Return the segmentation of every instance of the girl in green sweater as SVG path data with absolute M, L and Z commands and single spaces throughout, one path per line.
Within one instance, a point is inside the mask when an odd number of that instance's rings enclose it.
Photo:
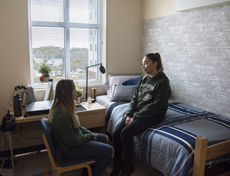
M 47 121 L 50 127 L 53 140 L 56 148 L 59 148 L 64 158 L 71 160 L 75 160 L 77 159 L 81 160 L 93 158 L 98 160 L 92 170 L 93 176 L 100 176 L 104 171 L 109 164 L 112 158 L 113 152 L 113 147 L 107 144 L 107 136 L 104 134 L 99 134 L 93 133 L 82 126 L 80 124 L 78 116 L 75 112 L 75 104 L 74 100 L 76 97 L 76 91 L 74 82 L 72 80 L 65 79 L 58 81 L 56 88 L 54 101 L 51 108 Z
M 143 59 L 142 63 L 142 67 L 146 75 L 141 78 L 137 85 L 137 88 L 130 104 L 129 110 L 126 112 L 126 116 L 123 117 L 121 121 L 117 126 L 113 134 L 113 139 L 115 152 L 114 159 L 114 165 L 113 170 L 110 176 L 118 176 L 121 171 L 121 176 L 130 176 L 134 172 L 135 168 L 132 163 L 133 147 L 133 141 L 132 137 L 138 135 L 142 133 L 148 128 L 152 126 L 160 123 L 164 120 L 166 112 L 168 108 L 168 100 L 171 93 L 169 84 L 169 80 L 163 72 L 163 66 L 161 61 L 161 57 L 159 53 L 151 53 L 146 55 Z M 124 152 L 124 162 L 122 159 L 122 155 Z

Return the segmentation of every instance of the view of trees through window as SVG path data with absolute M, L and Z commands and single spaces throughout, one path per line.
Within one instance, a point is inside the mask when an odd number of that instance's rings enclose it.
M 39 67 L 43 64 L 50 66 L 51 69 L 50 78 L 51 76 L 55 83 L 56 82 L 60 80 L 65 78 L 65 68 L 64 63 L 65 65 L 64 58 L 64 48 L 56 47 L 52 46 L 41 47 L 37 48 L 33 48 L 33 68 L 36 73 L 34 75 L 34 83 L 40 83 L 40 79 L 41 73 L 38 73 Z M 85 80 L 86 76 L 85 69 L 86 66 L 88 66 L 88 48 L 72 48 L 70 51 L 70 64 L 71 68 L 70 69 L 71 75 L 71 79 L 78 80 Z M 89 76 L 92 77 L 94 75 L 92 71 L 89 71 Z

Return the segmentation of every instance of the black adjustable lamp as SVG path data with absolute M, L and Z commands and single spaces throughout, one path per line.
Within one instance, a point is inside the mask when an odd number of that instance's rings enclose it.
M 85 67 L 86 69 L 86 92 L 85 99 L 82 99 L 82 101 L 87 102 L 88 96 L 88 68 L 100 65 L 100 68 L 99 69 L 102 74 L 106 73 L 105 72 L 105 69 L 102 65 L 102 63 L 99 63 L 97 64 Z M 93 100 L 92 98 L 92 102 L 95 102 L 94 98 Z

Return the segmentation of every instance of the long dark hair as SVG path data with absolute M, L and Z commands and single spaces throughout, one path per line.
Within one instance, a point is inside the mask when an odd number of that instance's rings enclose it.
M 157 71 L 160 72 L 164 71 L 163 65 L 161 59 L 161 57 L 159 53 L 154 53 L 156 54 L 152 53 L 148 53 L 150 54 L 146 54 L 146 57 L 152 61 L 154 63 L 156 60 L 157 64 Z
M 73 125 L 76 129 L 78 127 L 80 123 L 78 119 L 75 114 L 75 103 L 72 96 L 73 91 L 75 87 L 73 80 L 67 79 L 63 79 L 58 82 L 56 87 L 54 101 L 50 110 L 49 115 L 47 120 L 48 122 L 49 123 L 52 119 L 53 118 L 52 113 L 55 108 L 57 104 L 60 105 L 64 112 L 67 112 L 71 117 L 73 121 Z

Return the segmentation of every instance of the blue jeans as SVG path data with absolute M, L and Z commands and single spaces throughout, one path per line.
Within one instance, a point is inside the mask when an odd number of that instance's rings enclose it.
M 71 150 L 62 151 L 62 155 L 68 159 L 73 160 L 78 159 L 80 160 L 94 158 L 98 160 L 95 164 L 92 170 L 92 175 L 95 176 L 100 176 L 105 170 L 110 163 L 112 159 L 113 147 L 107 144 L 106 134 L 94 133 L 97 134 L 98 134 L 97 139 L 97 141 L 89 141 L 85 143 L 85 144 L 81 146 L 77 146 L 70 149 Z

